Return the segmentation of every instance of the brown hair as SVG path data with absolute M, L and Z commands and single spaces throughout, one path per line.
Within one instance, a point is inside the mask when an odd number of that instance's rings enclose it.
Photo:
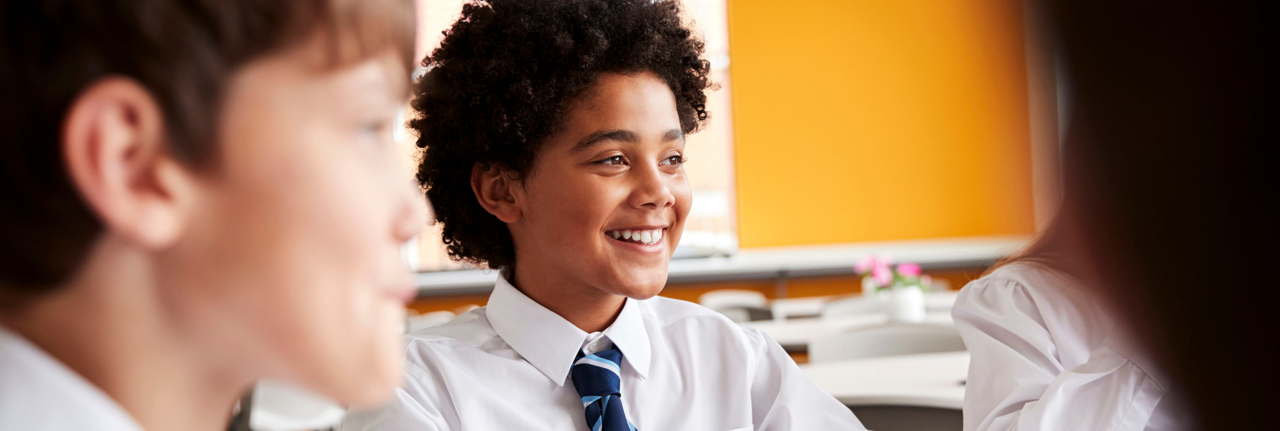
M 1242 1 L 1164 2 L 1158 9 L 1133 0 L 1075 0 L 1051 2 L 1073 109 L 1063 151 L 1067 186 L 1080 192 L 1078 216 L 1089 259 L 1101 277 L 1100 287 L 1118 304 L 1124 321 L 1172 381 L 1167 383 L 1185 390 L 1193 414 L 1200 418 L 1189 426 L 1206 430 L 1273 429 L 1275 391 L 1280 378 L 1274 355 L 1265 353 L 1277 337 L 1276 306 L 1280 299 L 1274 277 L 1280 210 L 1273 202 L 1276 192 L 1274 89 L 1274 14 L 1267 3 Z
M 50 0 L 0 2 L 0 133 L 0 271 L 0 304 L 41 294 L 66 281 L 80 265 L 103 226 L 79 197 L 65 170 L 60 148 L 60 128 L 66 111 L 82 90 L 103 77 L 124 75 L 151 91 L 164 116 L 168 152 L 191 167 L 208 167 L 212 162 L 222 93 L 230 77 L 248 62 L 303 43 L 316 34 L 326 38 L 335 67 L 394 47 L 403 58 L 406 69 L 412 65 L 413 13 L 409 0 L 274 1 L 270 0 Z
M 1048 267 L 1055 268 L 1059 265 L 1061 254 L 1057 242 L 1059 229 L 1055 229 L 1055 225 L 1051 224 L 1038 234 L 1022 249 L 1015 253 L 1003 257 L 990 267 L 983 275 L 989 274 L 999 268 L 1016 262 L 1025 263 L 1030 263 Z

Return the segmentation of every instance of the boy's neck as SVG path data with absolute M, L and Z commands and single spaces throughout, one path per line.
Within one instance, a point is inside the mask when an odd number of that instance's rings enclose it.
M 587 333 L 601 332 L 608 328 L 622 311 L 626 297 L 609 293 L 580 281 L 559 277 L 548 271 L 540 271 L 535 269 L 522 271 L 521 265 L 516 265 L 512 275 L 511 284 L 534 301 L 560 316 Z
M 69 283 L 46 297 L 40 298 L 16 312 L 0 315 L 0 322 L 21 335 L 107 394 L 147 430 L 224 430 L 229 420 L 232 404 L 253 382 L 251 375 L 228 372 L 229 368 L 210 366 L 220 359 L 195 346 L 190 335 L 178 328 L 154 283 L 145 258 L 127 247 L 113 247 L 106 238 L 87 259 L 80 273 Z

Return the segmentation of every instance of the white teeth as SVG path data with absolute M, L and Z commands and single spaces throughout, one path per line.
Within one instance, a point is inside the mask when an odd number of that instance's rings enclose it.
M 649 245 L 655 244 L 662 240 L 663 236 L 663 229 L 656 229 L 654 230 L 618 230 L 605 232 L 606 234 L 616 239 L 636 242 Z

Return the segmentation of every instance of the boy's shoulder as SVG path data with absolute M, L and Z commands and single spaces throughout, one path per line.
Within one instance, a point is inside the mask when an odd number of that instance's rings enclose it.
M 746 327 L 731 320 L 722 314 L 701 305 L 689 301 L 657 296 L 639 302 L 643 305 L 642 312 L 660 328 L 665 328 L 679 326 L 691 326 L 699 332 L 713 337 L 720 336 L 729 336 L 742 339 L 755 344 L 762 341 L 763 334 L 753 328 Z
M 406 334 L 404 338 L 408 346 L 419 345 L 432 345 L 436 346 L 457 345 L 467 345 L 473 347 L 478 347 L 498 335 L 488 320 L 485 307 L 473 309 L 462 314 L 442 325 L 426 328 Z
M 716 354 L 740 356 L 751 362 L 759 360 L 761 355 L 775 342 L 761 330 L 734 322 L 724 315 L 701 305 L 687 301 L 664 297 L 654 297 L 640 302 L 644 305 L 642 312 L 652 315 L 647 317 L 667 341 L 691 342 L 698 345 L 715 346 Z
M 642 305 L 642 313 L 646 314 L 648 318 L 652 319 L 661 324 L 669 324 L 687 320 L 693 320 L 712 325 L 736 325 L 723 315 L 715 311 L 698 304 L 688 301 L 660 296 L 656 296 L 651 298 L 637 301 Z
M 1010 291 L 1021 291 L 1037 302 L 1063 307 L 1070 305 L 1077 307 L 1097 301 L 1092 292 L 1087 289 L 1074 277 L 1060 270 L 1042 264 L 1031 262 L 1012 262 L 1001 267 L 982 277 L 967 284 L 961 291 L 956 303 L 966 303 L 975 299 L 985 291 L 993 291 L 1002 292 L 1001 297 L 1008 296 Z
M 661 332 L 674 331 L 699 334 L 710 339 L 732 339 L 744 344 L 745 348 L 752 348 L 766 342 L 766 336 L 760 331 L 735 323 L 722 314 L 693 302 L 658 296 L 643 300 L 637 300 L 642 318 L 650 328 Z M 404 336 L 409 355 L 421 361 L 426 359 L 421 356 L 449 355 L 448 351 L 483 349 L 493 349 L 494 345 L 488 344 L 499 337 L 487 318 L 487 306 L 468 311 L 443 325 L 415 331 Z

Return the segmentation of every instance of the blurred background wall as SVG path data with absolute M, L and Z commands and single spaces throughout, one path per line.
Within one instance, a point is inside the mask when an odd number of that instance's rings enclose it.
M 742 248 L 981 235 L 1030 234 L 1035 228 L 1023 21 L 1019 2 L 992 0 L 935 1 L 927 0 L 820 0 L 789 2 L 758 0 L 729 0 L 728 7 L 737 184 L 739 238 Z

